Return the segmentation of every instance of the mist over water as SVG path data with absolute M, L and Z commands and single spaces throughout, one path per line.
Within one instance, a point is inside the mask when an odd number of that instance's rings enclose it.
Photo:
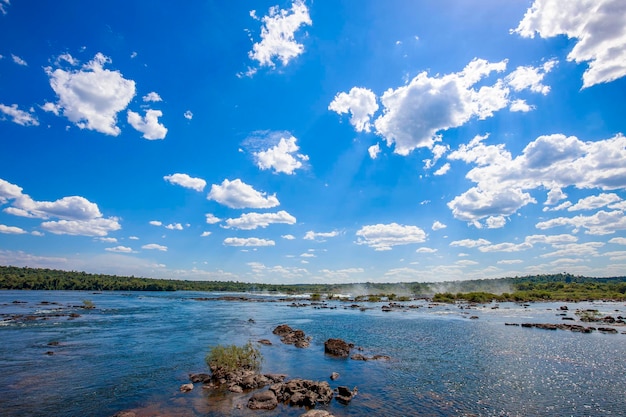
M 585 334 L 508 326 L 504 323 L 561 323 L 560 303 L 534 304 L 527 308 L 510 302 L 467 309 L 448 305 L 432 305 L 424 301 L 411 302 L 416 308 L 387 312 L 380 311 L 383 303 L 361 303 L 365 311 L 339 301 L 328 302 L 330 308 L 292 307 L 290 301 L 267 302 L 199 301 L 193 298 L 212 296 L 205 293 L 132 293 L 28 292 L 0 291 L 0 416 L 110 416 L 121 410 L 132 410 L 139 416 L 216 416 L 301 415 L 305 410 L 281 405 L 272 413 L 253 412 L 244 407 L 251 393 L 235 394 L 203 390 L 199 383 L 191 393 L 179 393 L 179 385 L 188 382 L 188 373 L 208 371 L 203 359 L 210 347 L 219 344 L 241 344 L 267 337 L 274 345 L 260 347 L 264 358 L 263 373 L 285 373 L 289 377 L 329 381 L 332 386 L 358 387 L 359 393 L 347 407 L 333 401 L 326 409 L 338 416 L 471 416 L 555 416 L 624 415 L 623 402 L 626 379 L 626 334 Z M 330 337 L 353 342 L 365 356 L 379 354 L 391 356 L 389 361 L 360 361 L 331 358 L 323 354 L 323 342 Z M 313 339 L 310 347 L 305 350 L 282 344 L 271 330 L 283 323 L 302 330 Z M 569 317 L 577 307 L 598 309 L 600 313 L 626 316 L 624 303 L 569 303 Z M 87 298 L 97 306 L 91 310 L 79 308 Z M 340 374 L 338 381 L 330 381 L 332 371 Z M 68 317 L 73 311 L 81 317 Z

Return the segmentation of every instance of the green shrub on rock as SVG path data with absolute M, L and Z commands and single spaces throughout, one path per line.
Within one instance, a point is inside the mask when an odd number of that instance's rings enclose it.
M 205 360 L 211 371 L 214 378 L 222 378 L 229 374 L 244 371 L 252 371 L 256 372 L 260 371 L 263 358 L 260 350 L 249 342 L 243 346 L 230 345 L 228 346 L 218 345 L 212 348 L 210 352 L 206 355 Z

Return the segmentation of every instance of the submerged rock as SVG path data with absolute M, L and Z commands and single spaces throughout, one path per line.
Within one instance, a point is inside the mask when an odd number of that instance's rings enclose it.
M 271 410 L 275 409 L 278 405 L 278 400 L 276 395 L 273 391 L 269 390 L 256 393 L 249 399 L 247 407 L 254 410 Z

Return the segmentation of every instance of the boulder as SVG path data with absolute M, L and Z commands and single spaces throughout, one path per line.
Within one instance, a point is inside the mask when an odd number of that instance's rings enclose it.
M 278 405 L 278 401 L 276 395 L 273 391 L 263 391 L 254 394 L 248 401 L 248 408 L 256 410 L 271 410 L 275 409 Z
M 332 372 L 331 376 L 330 374 L 330 379 L 333 380 L 333 381 L 338 379 L 340 375 L 336 372 Z
M 335 397 L 337 401 L 343 404 L 348 404 L 356 395 L 358 391 L 356 387 L 351 391 L 348 387 L 342 386 L 340 386 L 336 388 L 336 397 Z
M 194 383 L 205 383 L 210 381 L 212 377 L 208 374 L 204 373 L 198 373 L 196 374 L 190 374 L 189 377 L 191 382 Z
M 276 394 L 278 401 L 288 403 L 289 405 L 298 406 L 315 407 L 316 404 L 329 404 L 333 396 L 333 392 L 327 381 L 316 381 L 300 379 L 294 379 L 284 383 L 274 384 L 269 389 Z
M 334 417 L 332 414 L 327 411 L 323 410 L 310 410 L 300 416 L 303 417 Z
M 354 346 L 350 344 L 341 339 L 337 339 L 331 338 L 326 341 L 324 345 L 325 349 L 325 353 L 334 356 L 346 358 L 350 355 L 350 349 Z
M 310 346 L 310 342 L 311 338 L 306 336 L 302 330 L 294 330 L 289 326 L 285 324 L 276 327 L 273 331 L 273 333 L 280 336 L 283 343 L 288 344 L 292 344 L 299 348 L 305 348 Z
M 194 387 L 193 383 L 188 383 L 180 386 L 179 390 L 182 392 L 188 392 L 192 391 Z

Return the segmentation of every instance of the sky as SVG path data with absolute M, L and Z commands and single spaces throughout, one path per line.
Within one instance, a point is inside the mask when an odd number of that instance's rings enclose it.
M 356 0 L 186 1 L 183 6 L 159 0 L 90 2 L 69 1 L 0 0 L 0 264 L 159 278 L 276 283 L 436 282 L 564 272 L 598 277 L 626 275 L 626 6 L 624 0 L 438 0 Z

